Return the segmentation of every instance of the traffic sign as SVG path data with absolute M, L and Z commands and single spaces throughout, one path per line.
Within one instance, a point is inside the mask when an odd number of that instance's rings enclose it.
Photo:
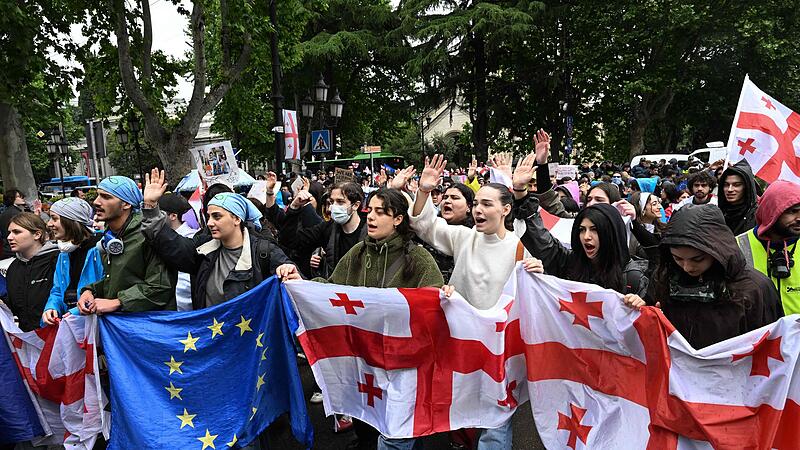
M 365 154 L 376 153 L 380 153 L 381 151 L 381 146 L 363 146 L 363 151 Z
M 326 153 L 330 151 L 331 147 L 330 130 L 312 130 L 311 135 L 312 153 Z

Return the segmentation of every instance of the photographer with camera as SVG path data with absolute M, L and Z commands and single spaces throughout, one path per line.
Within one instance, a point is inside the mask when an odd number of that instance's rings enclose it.
M 800 313 L 800 269 L 796 265 L 794 259 L 797 242 L 800 235 L 800 185 L 787 181 L 778 180 L 771 184 L 761 197 L 756 215 L 756 227 L 738 236 L 737 242 L 749 265 L 770 278 L 778 291 L 786 314 Z

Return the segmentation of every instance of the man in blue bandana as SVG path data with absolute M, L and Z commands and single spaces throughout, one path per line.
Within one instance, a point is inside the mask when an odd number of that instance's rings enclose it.
M 106 226 L 101 244 L 101 252 L 105 274 L 103 279 L 84 288 L 78 303 L 81 314 L 103 314 L 117 311 L 132 312 L 176 309 L 175 292 L 177 272 L 168 267 L 145 240 L 141 232 L 142 217 L 140 212 L 143 196 L 135 182 L 129 178 L 121 176 L 111 176 L 101 181 L 98 187 L 98 195 L 93 204 L 98 221 L 104 221 Z

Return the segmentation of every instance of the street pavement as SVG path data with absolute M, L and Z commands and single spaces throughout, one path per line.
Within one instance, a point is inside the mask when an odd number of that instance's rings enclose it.
M 312 404 L 307 402 L 307 407 L 314 429 L 314 449 L 327 450 L 337 450 L 344 449 L 349 442 L 354 439 L 354 433 L 350 431 L 336 434 L 333 430 L 333 418 L 325 418 L 323 404 Z M 513 419 L 513 450 L 540 450 L 545 448 L 540 441 L 532 416 L 530 405 L 527 403 L 518 407 Z M 269 435 L 270 449 L 302 450 L 302 446 L 291 438 L 287 420 L 281 420 L 269 429 Z M 442 433 L 438 435 L 430 436 L 423 438 L 424 450 L 450 450 L 447 434 Z M 310 398 L 315 386 L 311 370 L 307 363 L 298 360 L 306 401 Z

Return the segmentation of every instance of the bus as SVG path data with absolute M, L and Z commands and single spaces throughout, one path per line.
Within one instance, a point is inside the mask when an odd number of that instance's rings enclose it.
M 361 172 L 366 167 L 370 167 L 370 163 L 378 172 L 383 167 L 387 167 L 393 170 L 401 169 L 405 167 L 405 162 L 404 157 L 386 152 L 372 153 L 372 161 L 370 161 L 370 154 L 360 154 L 352 158 L 326 159 L 324 165 L 326 171 L 335 168 L 352 169 L 356 172 Z M 322 161 L 305 161 L 306 169 L 315 172 L 322 170 Z
M 91 188 L 96 187 L 96 178 L 84 176 L 64 176 L 63 178 L 64 194 L 68 196 L 73 189 L 80 188 L 85 190 Z M 51 197 L 63 194 L 62 193 L 62 179 L 59 177 L 52 177 L 49 181 L 41 183 L 39 186 L 39 191 L 46 197 Z

